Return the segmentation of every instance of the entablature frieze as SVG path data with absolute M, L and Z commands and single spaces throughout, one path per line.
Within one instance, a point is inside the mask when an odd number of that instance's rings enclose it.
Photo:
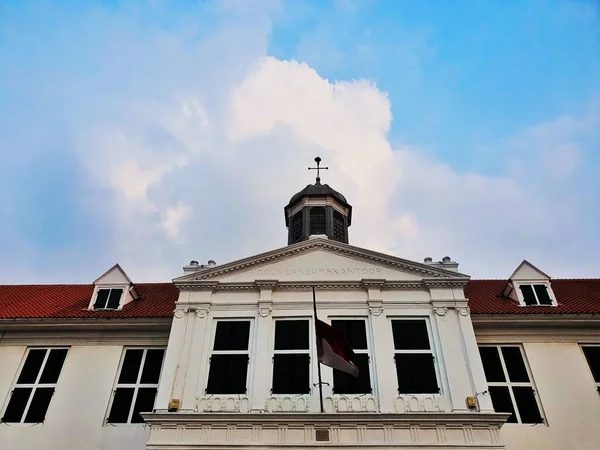
M 379 280 L 364 279 L 359 281 L 288 281 L 266 280 L 257 280 L 253 282 L 240 282 L 196 281 L 176 285 L 180 290 L 185 291 L 191 290 L 194 291 L 255 291 L 259 292 L 264 289 L 277 290 L 306 290 L 311 289 L 313 285 L 318 289 L 333 290 L 333 289 L 348 290 L 366 290 L 375 288 L 381 290 L 423 290 L 432 288 L 449 287 L 462 289 L 467 283 L 460 279 L 452 280 L 447 280 L 434 283 L 429 280 L 417 281 L 401 281 Z
M 164 448 L 166 444 L 171 448 L 215 448 L 264 447 L 270 445 L 287 448 L 304 448 L 308 446 L 333 445 L 337 448 L 343 447 L 354 448 L 360 447 L 381 448 L 446 448 L 450 445 L 454 447 L 485 448 L 502 449 L 504 445 L 499 430 L 509 415 L 498 413 L 446 413 L 440 412 L 391 414 L 371 413 L 246 413 L 169 413 L 163 410 L 141 414 L 151 429 L 147 448 Z

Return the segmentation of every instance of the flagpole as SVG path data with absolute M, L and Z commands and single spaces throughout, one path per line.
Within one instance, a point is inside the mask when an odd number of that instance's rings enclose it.
M 321 365 L 320 361 L 317 354 L 318 379 L 319 394 L 320 404 L 320 409 L 321 413 L 324 413 L 323 395 L 322 388 Z M 312 286 L 313 302 L 314 315 L 315 327 L 315 333 L 317 328 L 317 324 L 318 316 L 317 318 L 316 298 L 315 285 Z M 318 355 L 318 349 L 317 352 Z

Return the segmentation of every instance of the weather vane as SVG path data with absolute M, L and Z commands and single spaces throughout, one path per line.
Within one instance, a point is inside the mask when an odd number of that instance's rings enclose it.
M 316 184 L 320 184 L 320 170 L 327 170 L 330 168 L 326 167 L 320 167 L 321 158 L 319 157 L 317 157 L 313 160 L 316 162 L 317 166 L 318 167 L 309 167 L 308 170 L 317 170 L 316 183 Z

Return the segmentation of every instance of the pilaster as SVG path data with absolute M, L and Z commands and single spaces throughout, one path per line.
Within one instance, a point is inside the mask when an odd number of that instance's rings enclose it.
M 473 378 L 470 372 L 471 349 L 467 348 L 461 322 L 461 316 L 469 321 L 467 303 L 462 292 L 456 292 L 452 286 L 444 288 L 430 288 L 435 321 L 439 335 L 439 343 L 441 347 L 448 384 L 449 392 L 449 397 L 453 411 L 464 412 L 474 411 L 467 406 L 467 397 L 476 395 L 476 391 Z
M 369 309 L 371 329 L 372 343 L 377 343 L 376 351 L 371 352 L 372 363 L 371 368 L 374 374 L 374 396 L 379 399 L 379 404 L 380 412 L 387 413 L 394 411 L 394 401 L 398 396 L 398 390 L 395 375 L 396 371 L 393 357 L 394 353 L 393 342 L 391 331 L 384 309 L 382 290 L 385 280 L 362 280 L 363 285 L 367 291 L 367 301 Z
M 175 309 L 167 348 L 165 354 L 160 382 L 155 403 L 155 410 L 168 410 L 168 405 L 174 391 L 175 379 L 177 375 L 179 362 L 181 361 L 183 347 L 183 343 L 187 326 L 187 308 L 180 305 Z
M 249 390 L 248 394 L 251 400 L 250 411 L 261 412 L 265 410 L 265 401 L 269 396 L 269 390 L 272 364 L 270 364 L 268 347 L 272 330 L 273 323 L 271 315 L 272 309 L 272 292 L 276 285 L 277 281 L 264 280 L 256 281 L 256 284 L 259 289 L 258 314 L 255 326 L 256 332 L 256 341 L 251 344 L 256 351 L 252 352 L 254 359 L 253 364 L 249 369 L 254 369 L 249 378 Z

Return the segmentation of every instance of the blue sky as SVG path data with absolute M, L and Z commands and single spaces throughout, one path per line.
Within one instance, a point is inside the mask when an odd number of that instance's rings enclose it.
M 0 282 L 89 282 L 117 261 L 137 281 L 162 281 L 176 276 L 189 259 L 227 261 L 284 245 L 286 232 L 281 210 L 286 201 L 312 179 L 304 168 L 319 153 L 331 167 L 326 181 L 347 195 L 355 210 L 350 243 L 417 260 L 450 254 L 465 272 L 477 277 L 506 277 L 524 257 L 554 277 L 600 276 L 596 255 L 600 250 L 600 183 L 596 174 L 600 164 L 600 5 L 592 0 L 536 0 L 515 2 L 334 0 L 330 1 L 200 2 L 147 2 L 1 2 L 0 17 Z

